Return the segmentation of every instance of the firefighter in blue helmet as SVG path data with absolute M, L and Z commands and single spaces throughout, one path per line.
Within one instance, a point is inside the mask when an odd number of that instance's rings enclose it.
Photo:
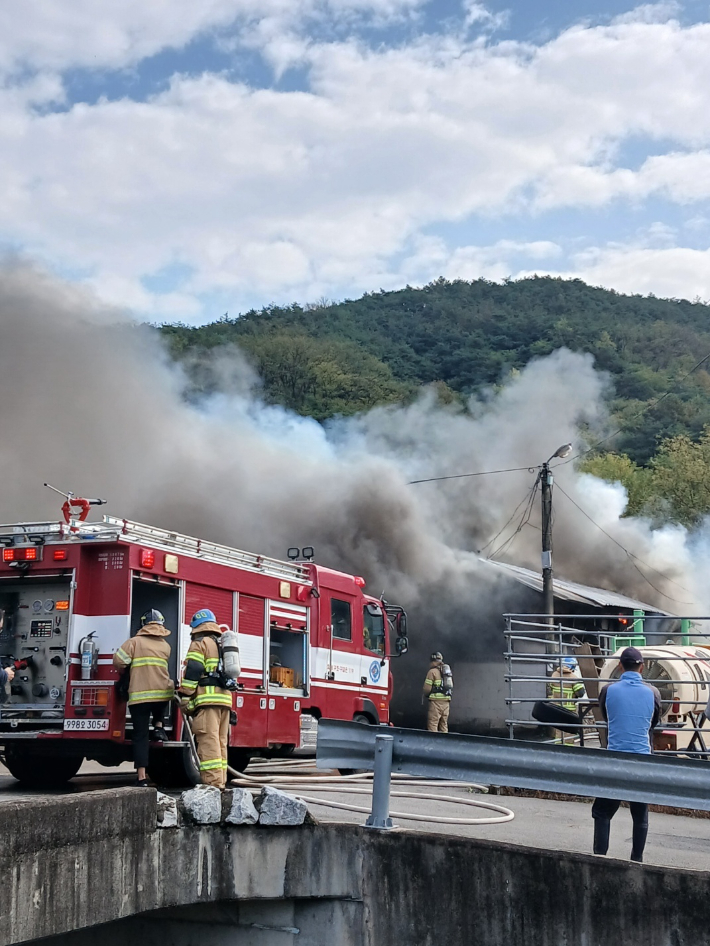
M 579 700 L 586 700 L 586 692 L 584 683 L 578 675 L 578 664 L 576 658 L 566 655 L 555 668 L 548 684 L 548 698 L 555 701 L 559 705 L 570 712 L 578 713 Z
M 218 671 L 220 664 L 220 647 L 218 642 L 223 632 L 210 609 L 201 609 L 194 614 L 190 623 L 192 640 L 186 656 L 184 674 L 178 691 L 182 698 L 186 709 L 192 716 L 192 730 L 196 739 L 202 784 L 225 788 L 227 777 L 227 752 L 232 696 L 229 690 L 220 685 L 221 680 Z

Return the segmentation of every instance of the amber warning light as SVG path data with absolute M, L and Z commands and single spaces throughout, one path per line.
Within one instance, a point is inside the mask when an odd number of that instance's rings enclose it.
M 3 549 L 3 562 L 32 562 L 41 559 L 41 549 L 37 546 L 29 546 L 27 547 L 11 547 Z

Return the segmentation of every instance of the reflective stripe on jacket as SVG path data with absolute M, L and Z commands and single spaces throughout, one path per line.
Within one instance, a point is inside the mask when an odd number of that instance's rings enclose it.
M 179 689 L 181 696 L 189 697 L 188 708 L 191 712 L 202 706 L 223 706 L 232 707 L 232 695 L 230 691 L 215 685 L 199 685 L 205 676 L 219 667 L 219 647 L 213 635 L 221 635 L 221 630 L 218 625 L 212 622 L 206 622 L 193 631 L 193 638 L 185 659 L 185 668 Z
M 150 623 L 141 628 L 134 637 L 123 643 L 114 654 L 113 665 L 120 670 L 130 669 L 129 694 L 129 704 L 149 702 L 162 702 L 171 700 L 174 694 L 174 686 L 168 671 L 171 648 L 165 639 L 171 632 L 158 623 Z
M 451 701 L 451 696 L 443 693 L 443 678 L 440 670 L 436 667 L 430 669 L 424 684 L 424 694 L 430 700 L 442 700 Z
M 554 672 L 551 680 L 548 684 L 548 695 L 550 699 L 559 700 L 563 700 L 558 705 L 573 713 L 578 711 L 578 705 L 576 700 L 586 698 L 586 692 L 584 683 L 580 680 L 572 675 L 563 673 L 561 678 L 558 672 Z

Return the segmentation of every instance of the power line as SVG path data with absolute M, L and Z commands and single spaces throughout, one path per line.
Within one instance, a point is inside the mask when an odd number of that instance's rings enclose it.
M 626 418 L 627 423 L 642 415 L 647 411 L 656 406 L 671 394 L 692 374 L 706 362 L 710 359 L 710 352 L 698 362 L 670 388 L 663 394 L 644 405 L 640 410 Z M 596 442 L 586 449 L 555 466 L 563 465 L 573 461 L 595 450 L 600 446 L 610 440 L 623 431 L 624 427 L 619 427 L 606 437 Z
M 598 523 L 570 496 L 565 492 L 559 484 L 556 484 L 557 488 L 589 521 L 626 554 L 634 567 L 645 581 L 659 594 L 669 600 L 679 604 L 691 604 L 692 602 L 676 599 L 664 593 L 644 574 L 636 563 L 639 562 L 658 575 L 665 580 L 670 582 L 676 585 L 687 593 L 691 593 L 689 590 L 674 580 L 665 575 L 627 549 Z
M 509 547 L 517 536 L 529 522 L 538 488 L 540 483 L 539 474 L 530 490 L 527 504 L 520 521 L 517 527 L 510 537 L 491 553 L 487 558 L 492 559 L 501 554 Z
M 497 533 L 484 545 L 479 549 L 477 550 L 477 554 L 481 554 L 492 544 L 496 541 L 507 528 L 513 520 L 521 507 L 527 502 L 529 502 L 531 492 L 534 488 L 534 486 L 529 489 L 527 493 L 516 507 L 510 517 Z
M 460 478 L 472 477 L 507 473 L 525 471 L 532 472 L 536 467 L 524 467 L 522 468 L 514 468 L 488 471 L 484 471 L 461 474 L 435 477 L 411 481 L 406 485 L 413 485 L 423 483 Z

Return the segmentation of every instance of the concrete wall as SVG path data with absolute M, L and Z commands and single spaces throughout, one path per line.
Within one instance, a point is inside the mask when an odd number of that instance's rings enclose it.
M 710 946 L 710 873 L 666 870 L 604 859 L 431 834 L 374 832 L 346 825 L 324 825 L 290 829 L 201 827 L 155 830 L 155 794 L 145 790 L 121 789 L 47 801 L 0 805 L 2 883 L 0 887 L 0 944 L 14 944 L 91 926 L 95 928 L 49 939 L 45 946 L 115 946 L 133 942 L 142 946 L 356 946 L 561 946 Z

